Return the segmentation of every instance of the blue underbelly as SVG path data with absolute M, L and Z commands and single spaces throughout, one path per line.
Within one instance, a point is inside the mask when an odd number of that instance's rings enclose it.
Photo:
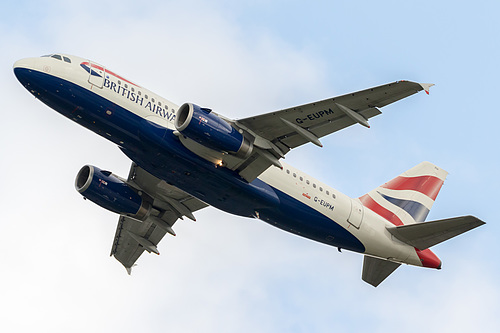
M 281 191 L 274 189 L 280 201 L 280 206 L 276 209 L 269 210 L 265 209 L 259 212 L 260 219 L 274 226 L 289 232 L 323 243 L 333 246 L 357 252 L 363 253 L 365 249 L 364 245 L 354 236 L 348 231 L 331 219 L 310 207 Z
M 135 114 L 90 91 L 72 83 L 44 73 L 22 69 L 16 69 L 16 76 L 30 92 L 50 107 L 67 117 L 120 146 L 125 154 L 145 170 L 207 203 L 222 210 L 236 215 L 249 217 L 257 216 L 262 220 L 286 231 L 330 245 L 358 252 L 364 252 L 365 248 L 352 234 L 324 215 L 286 194 L 257 179 L 250 183 L 246 182 L 235 172 L 225 168 L 219 168 L 186 149 L 172 131 L 147 121 Z

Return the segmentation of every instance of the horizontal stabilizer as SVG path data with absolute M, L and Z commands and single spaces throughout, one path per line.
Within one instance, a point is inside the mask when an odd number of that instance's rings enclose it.
M 393 272 L 401 265 L 399 263 L 395 263 L 390 261 L 377 258 L 371 257 L 365 255 L 363 265 L 362 279 L 366 282 L 375 287 L 376 287 L 383 281 Z
M 484 224 L 484 222 L 473 216 L 461 216 L 463 217 L 458 217 L 421 223 L 392 227 L 388 227 L 387 230 L 398 239 L 420 250 L 426 249 Z

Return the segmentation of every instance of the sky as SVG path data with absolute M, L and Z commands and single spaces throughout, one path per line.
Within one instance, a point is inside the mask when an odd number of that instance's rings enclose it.
M 168 1 L 36 1 L 23 0 L 4 3 L 0 12 L 0 90 L 0 143 L 2 186 L 0 197 L 1 218 L 0 331 L 5 332 L 165 332 L 387 332 L 500 332 L 500 302 L 498 240 L 500 234 L 497 193 L 500 183 L 495 175 L 500 167 L 497 105 L 500 50 L 497 41 L 500 24 L 496 16 L 500 9 L 498 1 L 259 1 L 198 0 Z M 402 266 L 376 289 L 361 280 L 362 255 L 337 249 L 283 232 L 260 221 L 236 217 L 209 207 L 195 214 L 197 221 L 178 221 L 175 226 L 176 237 L 167 235 L 159 245 L 160 256 L 143 254 L 130 277 L 116 260 L 109 256 L 118 216 L 86 201 L 74 190 L 74 179 L 82 165 L 92 164 L 126 177 L 131 162 L 114 145 L 56 113 L 32 97 L 13 76 L 12 65 L 18 59 L 58 52 L 89 58 L 176 103 L 194 102 L 231 118 L 242 118 L 340 95 L 403 79 L 436 84 L 428 95 L 421 93 L 381 109 L 383 114 L 370 120 L 371 128 L 353 126 L 322 139 L 323 149 L 310 144 L 289 152 L 285 161 L 352 197 L 358 197 L 424 160 L 431 161 L 450 173 L 427 220 L 472 214 L 485 221 L 486 225 L 432 248 L 444 263 L 441 271 Z

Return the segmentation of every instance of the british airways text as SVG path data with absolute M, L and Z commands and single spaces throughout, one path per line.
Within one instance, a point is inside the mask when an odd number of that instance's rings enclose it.
M 118 85 L 114 82 L 106 78 L 104 82 L 104 87 L 107 88 L 137 104 L 143 106 L 148 109 L 152 112 L 172 122 L 175 118 L 175 114 L 167 109 L 169 108 L 163 108 L 157 104 L 150 101 L 141 96 L 137 93 L 130 90 L 121 85 Z

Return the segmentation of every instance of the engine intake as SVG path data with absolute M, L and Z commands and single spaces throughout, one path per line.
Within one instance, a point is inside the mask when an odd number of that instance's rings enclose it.
M 206 147 L 223 152 L 229 152 L 239 156 L 246 156 L 251 153 L 253 146 L 251 142 L 227 122 L 209 109 L 200 107 L 191 103 L 185 103 L 179 109 L 174 123 L 177 130 L 185 136 L 201 144 Z
M 102 170 L 97 167 L 90 165 L 85 165 L 80 170 L 77 175 L 75 182 L 75 188 L 81 195 L 102 207 L 113 212 L 120 214 L 127 215 L 140 220 L 147 218 L 151 210 L 151 205 L 140 195 L 126 183 L 112 174 L 111 172 Z

